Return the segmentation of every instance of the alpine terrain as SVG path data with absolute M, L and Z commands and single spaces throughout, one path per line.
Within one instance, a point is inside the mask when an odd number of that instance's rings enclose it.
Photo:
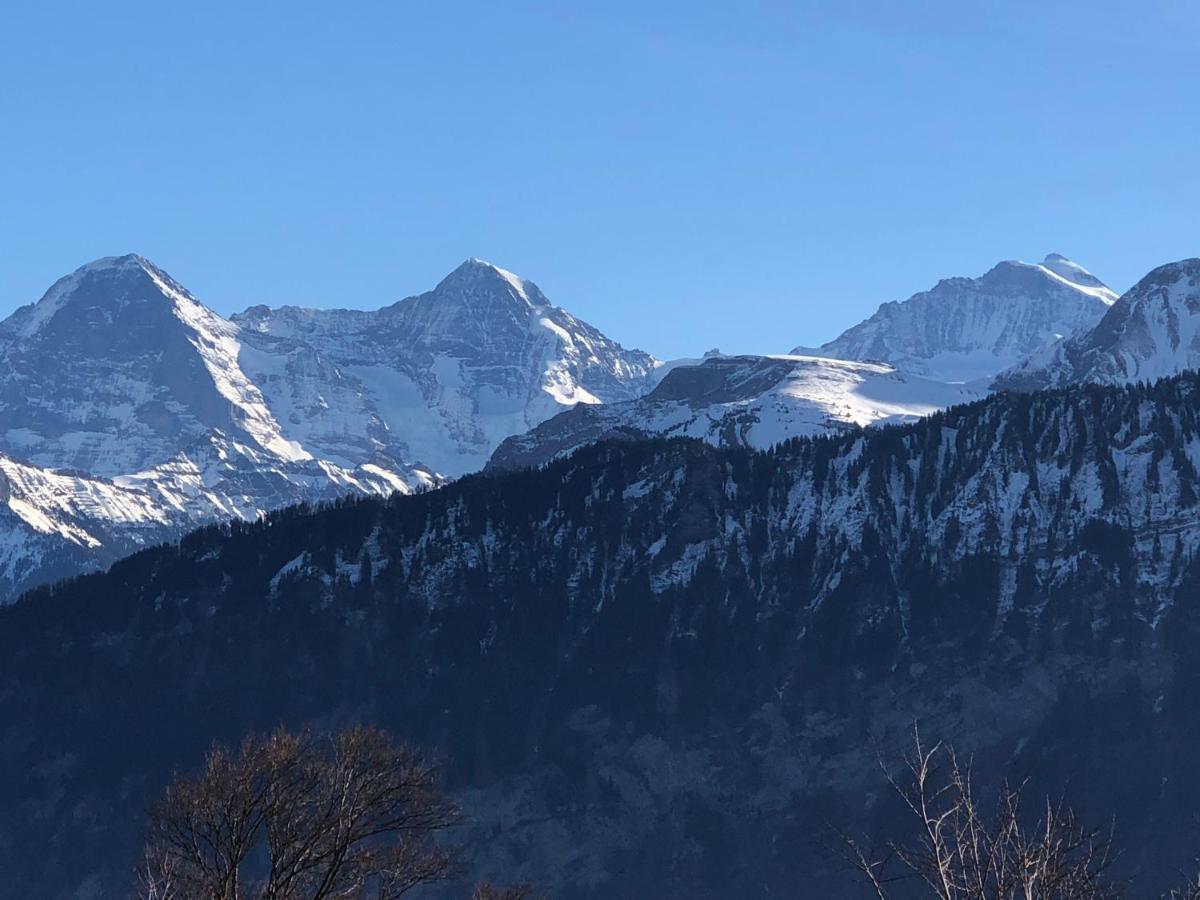
M 647 391 L 655 379 L 656 360 L 641 351 L 629 351 L 564 310 L 554 307 L 533 283 L 475 258 L 460 266 L 431 291 L 373 312 L 255 307 L 233 318 L 252 350 L 242 356 L 248 371 L 298 440 L 333 459 L 352 459 L 380 447 L 449 477 L 480 469 L 502 439 L 529 429 L 568 406 L 629 400 Z
M 139 255 L 98 259 L 55 283 L 39 302 L 19 309 L 0 325 L 0 466 L 3 506 L 0 529 L 0 603 L 35 584 L 105 565 L 139 547 L 169 539 L 203 522 L 256 518 L 269 509 L 352 494 L 419 491 L 482 465 L 498 442 L 572 404 L 624 399 L 645 391 L 655 378 L 655 361 L 644 353 L 627 350 L 554 305 L 533 284 L 477 259 L 463 264 L 430 292 L 373 312 L 254 308 L 230 321 L 204 306 L 165 272 Z
M 107 565 L 133 549 L 176 537 L 190 526 L 232 517 L 250 519 L 291 503 L 323 501 L 346 494 L 420 490 L 482 468 L 496 450 L 495 466 L 533 465 L 604 436 L 686 435 L 762 449 L 790 437 L 903 421 L 979 396 L 983 388 L 946 383 L 951 358 L 996 371 L 1026 347 L 1043 347 L 1059 333 L 1097 319 L 1112 293 L 1078 266 L 1053 255 L 1039 267 L 1005 262 L 979 280 L 952 279 L 904 304 L 886 304 L 877 315 L 819 351 L 823 357 L 711 357 L 665 363 L 622 346 L 551 302 L 533 283 L 476 258 L 463 263 L 432 290 L 374 311 L 255 306 L 228 320 L 206 307 L 162 270 L 142 257 L 130 255 L 94 261 L 55 283 L 42 299 L 0 322 L 0 450 L 9 487 L 0 539 L 0 602 L 48 580 Z M 934 379 L 913 373 L 933 368 Z
M 1115 812 L 1122 871 L 1143 873 L 1152 888 L 1193 859 L 1200 772 L 1196 748 L 1200 648 L 1200 376 L 1192 372 L 1149 386 L 1084 386 L 1042 393 L 1003 393 L 902 426 L 790 441 L 765 452 L 692 440 L 598 442 L 536 470 L 466 477 L 436 491 L 269 514 L 262 522 L 211 526 L 0 610 L 0 870 L 15 897 L 124 897 L 139 848 L 141 812 L 177 768 L 195 769 L 209 743 L 284 724 L 325 728 L 366 720 L 440 753 L 466 818 L 467 871 L 508 871 L 559 897 L 858 896 L 819 842 L 829 822 L 876 831 L 895 811 L 875 759 L 904 745 L 912 720 L 971 754 L 981 790 L 1004 773 L 1033 773 L 1036 789 L 1065 786 L 1091 820 Z
M 693 436 L 717 444 L 739 444 L 763 449 L 788 438 L 906 421 L 984 395 L 991 377 L 1020 360 L 1098 322 L 1117 295 L 1079 265 L 1053 253 L 1038 265 L 1003 261 L 979 279 L 952 278 L 902 303 L 885 303 L 876 314 L 818 349 L 795 348 L 790 356 L 723 356 L 718 352 L 664 366 L 661 384 L 645 397 L 609 406 L 572 409 L 503 442 L 489 464 L 496 467 L 535 465 L 604 437 Z
M 1058 341 L 1097 324 L 1118 295 L 1082 267 L 1058 254 L 1050 254 L 1039 265 L 1013 261 L 1001 262 L 979 278 L 958 277 L 941 280 L 933 288 L 901 302 L 885 302 L 874 315 L 817 349 L 796 348 L 792 353 L 888 363 L 905 372 L 939 381 L 966 382 L 988 379 Z
M 1189 369 L 1200 368 L 1200 259 L 1189 259 L 1160 267 L 1149 273 L 1115 303 L 1097 325 L 1036 354 L 998 377 L 994 385 L 998 389 L 1034 389 L 1080 383 L 1120 384 L 1153 380 Z
M 504 440 L 488 464 L 500 469 L 538 465 L 590 442 L 606 438 L 697 437 L 715 445 L 740 445 L 764 450 L 791 437 L 843 432 L 870 425 L 911 421 L 945 407 L 982 396 L 983 390 L 906 375 L 888 365 L 799 356 L 708 356 L 700 364 L 673 367 L 651 393 L 637 400 L 598 406 L 580 406 L 553 417 L 532 430 Z

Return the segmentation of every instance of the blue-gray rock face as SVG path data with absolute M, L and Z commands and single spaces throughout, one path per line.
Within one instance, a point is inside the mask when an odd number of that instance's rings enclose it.
M 789 442 L 767 453 L 682 440 L 601 442 L 538 470 L 465 477 L 437 491 L 273 514 L 266 522 L 209 528 L 120 562 L 110 572 L 37 592 L 0 613 L 0 869 L 18 897 L 124 896 L 139 849 L 141 811 L 176 769 L 197 766 L 209 744 L 284 723 L 322 728 L 369 720 L 444 756 L 449 786 L 464 805 L 471 875 L 530 880 L 555 897 L 855 897 L 815 844 L 826 822 L 873 830 L 888 821 L 887 791 L 875 761 L 902 748 L 912 721 L 973 757 L 981 790 L 1003 774 L 1038 777 L 1031 791 L 1068 789 L 1093 823 L 1115 813 L 1123 866 L 1164 879 L 1194 859 L 1193 817 L 1198 790 L 1196 687 L 1200 682 L 1199 376 L 1192 372 L 1157 384 L 996 395 L 906 426 Z
M 360 457 L 365 445 L 382 448 L 450 477 L 480 469 L 503 438 L 525 431 L 571 405 L 615 402 L 640 396 L 652 386 L 656 360 L 641 351 L 629 351 L 548 300 L 533 283 L 479 260 L 468 260 L 431 291 L 375 311 L 253 308 L 234 318 L 254 352 L 245 358 L 253 377 L 299 439 L 333 459 Z
M 218 315 L 145 258 L 130 255 L 98 260 L 57 281 L 40 301 L 17 311 L 0 325 L 0 475 L 7 485 L 0 527 L 0 603 L 41 582 L 106 565 L 134 549 L 174 537 L 195 525 L 232 518 L 255 519 L 271 508 L 350 495 L 419 491 L 481 466 L 498 442 L 575 403 L 626 399 L 648 389 L 655 362 L 644 353 L 626 350 L 547 300 L 534 285 L 489 264 L 469 260 L 430 292 L 373 312 L 254 309 L 231 320 Z
M 1041 264 L 1004 261 L 979 278 L 950 277 L 902 302 L 885 302 L 873 316 L 817 349 L 792 351 L 845 359 L 886 362 L 907 373 L 936 380 L 958 382 L 985 381 L 1034 354 L 1098 323 L 1118 295 L 1079 265 L 1057 254 L 1050 254 Z
M 1119 299 L 1093 328 L 1087 329 L 1058 344 L 1047 348 L 998 376 L 993 387 L 999 389 L 1029 390 L 1085 383 L 1120 384 L 1154 380 L 1200 367 L 1200 259 L 1189 259 L 1156 268 Z

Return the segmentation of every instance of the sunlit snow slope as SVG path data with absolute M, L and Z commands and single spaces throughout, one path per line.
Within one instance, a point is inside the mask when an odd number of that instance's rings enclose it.
M 700 438 L 712 444 L 766 448 L 793 437 L 838 432 L 875 424 L 911 421 L 951 405 L 975 399 L 983 393 L 967 386 L 937 382 L 902 373 L 887 365 L 801 356 L 710 356 L 698 365 L 674 367 L 648 396 L 637 400 L 595 407 L 580 407 L 555 417 L 527 434 L 515 436 L 500 446 L 490 464 L 494 469 L 539 465 L 593 441 L 608 438 L 626 438 L 686 436 Z
M 1097 325 L 1057 345 L 1048 348 L 998 377 L 994 386 L 999 389 L 1036 389 L 1082 383 L 1124 384 L 1167 377 L 1186 370 L 1200 368 L 1200 259 L 1189 259 L 1159 267 L 1148 274 L 1116 302 Z
M 353 494 L 409 493 L 481 466 L 499 442 L 571 405 L 635 397 L 651 386 L 657 362 L 644 353 L 627 350 L 547 300 L 533 284 L 490 264 L 470 259 L 431 291 L 374 312 L 253 309 L 231 321 L 207 308 L 162 270 L 138 255 L 98 259 L 55 283 L 41 300 L 18 310 L 0 325 L 0 455 L 7 485 L 0 511 L 0 602 L 41 581 L 101 566 L 145 543 L 167 539 L 201 523 L 233 518 L 253 519 L 273 508 Z
M 986 379 L 1071 335 L 1095 325 L 1115 300 L 1117 295 L 1083 267 L 1057 254 L 1050 254 L 1040 265 L 1013 261 L 1001 262 L 979 278 L 948 278 L 902 302 L 885 302 L 873 316 L 817 349 L 796 348 L 793 352 L 838 358 L 886 362 L 903 371 L 941 381 L 964 382 Z

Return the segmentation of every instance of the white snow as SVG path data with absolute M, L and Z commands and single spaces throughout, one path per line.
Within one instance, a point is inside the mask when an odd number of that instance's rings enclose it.
M 899 303 L 884 303 L 874 315 L 818 348 L 796 348 L 793 353 L 888 363 L 905 372 L 939 381 L 983 384 L 1022 360 L 1096 324 L 1113 303 L 1117 295 L 1078 264 L 1052 253 L 1040 265 L 1008 260 L 976 279 L 950 278 Z
M 998 376 L 996 386 L 1022 388 L 1055 387 L 1084 382 L 1120 384 L 1154 380 L 1200 367 L 1200 260 L 1189 260 L 1158 268 L 1119 299 L 1096 327 L 1080 333 L 1059 344 L 1033 355 Z
M 197 350 L 219 393 L 241 413 L 241 423 L 248 433 L 265 449 L 284 460 L 292 462 L 311 459 L 311 455 L 299 443 L 284 438 L 278 423 L 268 408 L 258 387 L 251 383 L 239 366 L 240 345 L 237 326 L 216 314 L 185 293 L 176 290 L 162 278 L 154 267 L 148 266 L 146 271 L 162 293 L 173 301 L 175 316 L 190 329 L 189 341 Z
M 641 399 L 596 407 L 588 419 L 562 415 L 514 441 L 509 465 L 541 460 L 543 442 L 560 456 L 612 429 L 651 435 L 700 438 L 715 445 L 735 443 L 763 450 L 790 438 L 840 432 L 850 428 L 911 421 L 951 405 L 977 399 L 983 393 L 974 387 L 933 381 L 904 374 L 887 365 L 802 356 L 782 355 L 762 357 L 709 357 L 698 367 L 679 366 L 653 393 Z M 679 396 L 680 380 L 712 369 L 719 379 L 702 378 L 697 393 Z M 578 441 L 573 439 L 575 427 L 580 429 Z

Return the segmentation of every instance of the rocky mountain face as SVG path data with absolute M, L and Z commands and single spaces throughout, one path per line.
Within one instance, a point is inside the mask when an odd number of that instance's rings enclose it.
M 245 354 L 247 368 L 298 439 L 332 459 L 355 459 L 368 443 L 452 477 L 480 469 L 502 439 L 527 430 L 567 407 L 632 399 L 646 392 L 654 381 L 655 359 L 639 351 L 629 351 L 564 310 L 554 307 L 534 284 L 480 260 L 469 260 L 444 279 L 434 290 L 374 312 L 255 307 L 234 319 L 254 352 Z
M 988 379 L 1066 337 L 1095 326 L 1118 296 L 1079 265 L 1058 254 L 1050 254 L 1041 264 L 1003 261 L 979 278 L 956 277 L 942 280 L 933 288 L 900 302 L 884 303 L 874 315 L 817 349 L 798 348 L 792 353 L 888 363 L 904 372 L 938 381 L 967 382 Z
M 283 463 L 271 455 L 247 447 L 215 431 L 185 451 L 159 465 L 130 475 L 105 478 L 72 471 L 39 468 L 0 454 L 0 570 L 1 599 L 10 600 L 31 587 L 106 566 L 136 550 L 166 541 L 202 524 L 234 518 L 252 521 L 268 510 L 300 502 L 319 503 L 350 494 L 386 495 L 394 491 L 409 492 L 413 486 L 391 471 L 371 464 L 346 469 L 318 459 Z
M 1112 293 L 1085 270 L 1057 255 L 1036 266 L 1004 262 L 980 279 L 950 279 L 902 304 L 885 304 L 875 316 L 817 352 L 848 361 L 771 357 L 712 358 L 675 367 L 621 346 L 554 304 L 532 283 L 481 260 L 468 260 L 431 291 L 374 311 L 254 307 L 228 320 L 204 306 L 162 270 L 139 256 L 97 260 L 56 283 L 38 303 L 20 309 L 0 325 L 0 451 L 38 485 L 0 535 L 0 601 L 44 580 L 107 564 L 132 548 L 178 535 L 184 528 L 230 516 L 253 518 L 270 508 L 352 493 L 418 490 L 481 468 L 498 448 L 496 466 L 533 465 L 603 436 L 683 435 L 762 449 L 790 437 L 908 419 L 978 395 L 978 389 L 943 383 L 994 371 L 1076 327 L 1094 322 Z M 111 505 L 73 506 L 80 491 L 100 491 L 144 512 L 144 522 L 110 517 Z
M 196 301 L 186 290 L 148 261 L 133 255 L 97 261 L 56 282 L 38 303 L 21 308 L 0 325 L 0 436 L 4 450 L 45 468 L 68 468 L 104 476 L 127 474 L 164 461 L 216 429 L 231 434 L 286 461 L 308 458 L 307 452 L 283 435 L 281 427 L 239 365 L 237 328 Z
M 808 357 L 784 356 L 773 357 L 711 355 L 698 364 L 673 367 L 651 393 L 637 400 L 603 405 L 580 406 L 558 415 L 527 432 L 506 439 L 495 452 L 488 466 L 498 469 L 540 465 L 599 439 L 695 436 L 712 444 L 765 449 L 793 437 L 843 432 L 874 424 L 907 422 L 951 405 L 977 398 L 983 393 L 963 385 L 940 383 L 901 373 L 887 365 Z
M 1195 698 L 1200 679 L 1200 563 L 1200 376 L 1190 373 L 1158 384 L 999 394 L 903 426 L 788 442 L 767 452 L 688 441 L 599 442 L 537 470 L 467 477 L 434 492 L 272 514 L 264 522 L 211 527 L 0 611 L 0 854 L 9 889 L 22 896 L 124 896 L 139 844 L 139 813 L 176 769 L 196 766 L 209 742 L 284 723 L 326 728 L 365 719 L 446 756 L 448 783 L 465 808 L 469 873 L 527 878 L 557 897 L 857 896 L 816 840 L 827 822 L 875 830 L 892 814 L 875 755 L 899 749 L 913 721 L 972 755 L 982 789 L 1003 774 L 1034 775 L 1032 790 L 1065 785 L 1095 822 L 1115 812 L 1124 868 L 1164 880 L 1195 857 L 1193 798 L 1200 795 Z
M 539 464 L 596 439 L 621 437 L 692 436 L 717 444 L 743 445 L 763 449 L 790 437 L 843 431 L 874 424 L 903 422 L 984 395 L 990 378 L 1019 359 L 1058 345 L 1063 337 L 1096 324 L 1117 295 L 1078 264 L 1054 253 L 1038 265 L 1004 261 L 978 279 L 952 278 L 902 303 L 885 303 L 874 316 L 815 350 L 797 347 L 789 357 L 723 357 L 717 353 L 661 366 L 665 376 L 653 392 L 637 400 L 564 412 L 529 431 L 516 433 L 500 445 L 489 464 L 500 469 Z
M 55 283 L 43 298 L 0 323 L 0 463 L 10 481 L 4 527 L 0 525 L 0 603 L 36 583 L 102 566 L 139 546 L 177 536 L 198 524 L 230 518 L 254 519 L 269 509 L 356 493 L 412 492 L 481 465 L 498 442 L 574 403 L 625 399 L 648 389 L 656 364 L 647 354 L 625 350 L 588 325 L 550 304 L 535 286 L 489 264 L 469 260 L 430 292 L 374 312 L 253 309 L 231 321 L 214 313 L 150 261 L 133 255 L 94 261 Z
M 1027 390 L 1081 383 L 1120 384 L 1153 380 L 1200 367 L 1200 259 L 1189 259 L 1156 268 L 1117 301 L 1097 325 L 1039 353 L 1000 375 L 993 386 L 997 389 Z

